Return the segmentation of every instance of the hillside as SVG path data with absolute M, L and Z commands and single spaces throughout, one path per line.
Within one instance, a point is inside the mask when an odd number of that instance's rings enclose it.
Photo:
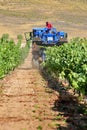
M 87 1 L 85 0 L 74 0 L 76 1 L 68 0 L 46 0 L 42 1 L 36 0 L 1 0 L 0 3 L 0 26 L 2 30 L 1 33 L 2 35 L 3 31 L 4 30 L 14 36 L 16 32 L 16 34 L 20 33 L 24 33 L 25 31 L 29 31 L 29 29 L 31 30 L 33 26 L 45 26 L 45 21 L 51 21 L 55 27 L 56 27 L 60 30 L 68 31 L 69 34 L 70 32 L 70 37 L 72 37 L 73 33 L 77 33 L 74 35 L 78 36 L 80 35 L 84 37 L 85 36 L 86 38 L 87 20 L 87 5 L 86 7 Z M 78 34 L 79 32 L 79 28 L 80 30 L 80 34 Z M 9 26 L 11 27 L 9 30 Z M 77 30 L 74 30 L 75 29 Z

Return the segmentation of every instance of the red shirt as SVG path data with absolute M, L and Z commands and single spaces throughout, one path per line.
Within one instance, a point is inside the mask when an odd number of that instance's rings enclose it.
M 49 23 L 45 26 L 49 29 L 53 28 L 52 27 L 52 24 L 50 23 Z

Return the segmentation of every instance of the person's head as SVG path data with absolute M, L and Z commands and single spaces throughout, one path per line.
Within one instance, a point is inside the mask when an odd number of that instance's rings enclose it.
M 48 25 L 48 22 L 46 22 L 46 25 Z

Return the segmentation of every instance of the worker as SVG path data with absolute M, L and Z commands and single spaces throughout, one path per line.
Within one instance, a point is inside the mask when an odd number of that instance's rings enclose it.
M 52 24 L 48 22 L 46 22 L 46 28 L 50 30 L 52 28 Z

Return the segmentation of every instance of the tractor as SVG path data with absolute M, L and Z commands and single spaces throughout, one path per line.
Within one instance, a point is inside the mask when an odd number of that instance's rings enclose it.
M 31 42 L 41 46 L 44 46 L 47 45 L 45 46 L 49 45 L 47 46 L 52 45 L 61 45 L 68 42 L 67 39 L 67 33 L 63 31 L 57 31 L 56 28 L 49 29 L 45 28 L 35 27 L 37 28 L 33 28 L 32 31 L 33 32 L 28 33 L 26 32 L 25 34 L 26 40 L 30 40 L 29 39 L 33 41 Z
M 67 39 L 67 33 L 63 31 L 59 31 L 57 32 L 56 28 L 51 28 L 51 29 L 36 27 L 37 28 L 33 28 L 32 31 L 33 32 L 26 32 L 25 35 L 26 41 L 30 40 L 32 41 L 32 45 L 33 49 L 32 48 L 33 59 L 34 63 L 38 63 L 39 65 L 39 61 L 43 61 L 42 62 L 46 60 L 46 56 L 45 51 L 46 51 L 46 47 L 51 46 L 58 45 L 56 46 L 62 45 L 63 45 L 63 44 L 68 42 Z M 42 60 L 39 60 L 40 59 Z

